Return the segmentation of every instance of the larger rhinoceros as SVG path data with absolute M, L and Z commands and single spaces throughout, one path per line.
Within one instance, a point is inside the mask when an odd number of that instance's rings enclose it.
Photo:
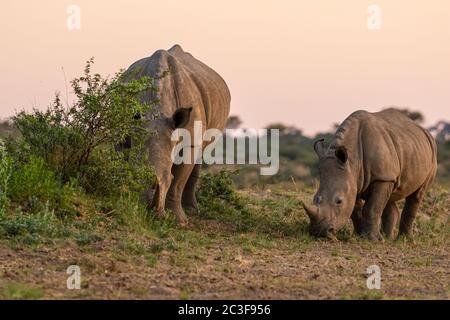
M 182 49 L 179 45 L 175 45 L 169 50 L 158 50 L 151 56 L 140 60 L 131 65 L 125 74 L 132 78 L 148 76 L 156 79 L 157 93 L 149 92 L 145 94 L 143 99 L 147 101 L 158 100 L 157 106 L 144 116 L 148 119 L 148 129 L 155 133 L 148 142 L 149 162 L 155 169 L 157 184 L 148 193 L 149 205 L 154 208 L 158 215 L 163 215 L 166 209 L 173 210 L 180 224 L 187 224 L 187 219 L 184 209 L 193 210 L 198 210 L 195 194 L 195 188 L 199 175 L 201 164 L 192 163 L 175 165 L 172 160 L 172 151 L 176 144 L 171 138 L 173 131 L 180 128 L 187 129 L 194 136 L 194 121 L 201 121 L 203 134 L 205 130 L 214 128 L 223 131 L 229 114 L 231 97 L 229 90 L 224 80 L 213 70 Z M 167 72 L 166 76 L 160 77 Z
M 324 147 L 323 139 L 315 141 L 314 148 L 319 158 L 320 186 L 314 197 L 313 205 L 303 205 L 310 218 L 310 234 L 317 236 L 324 236 L 334 233 L 345 225 L 348 219 L 352 218 L 355 232 L 372 240 L 383 240 L 380 230 L 381 225 L 386 236 L 390 238 L 394 237 L 394 230 L 399 218 L 399 212 L 395 202 L 406 199 L 399 227 L 400 234 L 411 235 L 413 222 L 419 207 L 436 174 L 437 164 L 437 149 L 433 137 L 425 130 L 402 113 L 394 109 L 389 109 L 376 113 L 370 113 L 366 111 L 357 111 L 350 115 L 338 128 L 328 148 Z

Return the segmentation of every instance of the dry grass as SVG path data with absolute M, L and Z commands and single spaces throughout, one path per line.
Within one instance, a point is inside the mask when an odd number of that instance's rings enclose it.
M 202 215 L 191 217 L 189 228 L 178 228 L 171 219 L 149 222 L 144 232 L 137 228 L 133 231 L 110 224 L 109 219 L 101 220 L 98 227 L 81 232 L 78 239 L 68 236 L 29 245 L 16 239 L 5 239 L 0 242 L 0 298 L 102 299 L 335 299 L 449 299 L 450 261 L 448 247 L 450 233 L 449 226 L 449 191 L 442 187 L 435 187 L 430 193 L 418 219 L 414 239 L 373 243 L 352 236 L 349 229 L 339 234 L 338 241 L 315 240 L 306 234 L 307 221 L 298 199 L 311 197 L 313 190 L 297 191 L 273 188 L 239 192 L 247 209 L 239 211 L 224 205 L 222 209 L 203 208 Z M 382 290 L 368 290 L 366 286 L 366 268 L 374 263 L 381 268 Z M 67 267 L 74 264 L 79 265 L 82 273 L 82 290 L 66 289 Z

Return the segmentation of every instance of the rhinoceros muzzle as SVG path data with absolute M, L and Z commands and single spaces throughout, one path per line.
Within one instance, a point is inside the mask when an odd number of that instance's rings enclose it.
M 311 235 L 315 237 L 330 237 L 334 235 L 335 234 L 335 230 L 333 226 L 329 225 L 318 225 L 310 224 L 309 229 L 310 236 Z
M 312 236 L 319 237 L 329 237 L 335 233 L 335 228 L 333 224 L 328 222 L 325 216 L 320 213 L 319 207 L 314 207 L 303 203 L 303 206 L 310 220 L 309 232 Z

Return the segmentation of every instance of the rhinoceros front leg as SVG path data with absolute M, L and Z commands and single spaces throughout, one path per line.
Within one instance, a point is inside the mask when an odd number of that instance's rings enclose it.
M 184 209 L 190 212 L 198 214 L 199 213 L 199 209 L 195 194 L 197 182 L 199 178 L 201 169 L 201 164 L 196 164 L 188 180 L 183 192 L 182 203 Z
M 383 237 L 380 232 L 382 214 L 385 208 L 392 193 L 393 187 L 393 183 L 389 182 L 382 182 L 376 181 L 371 185 L 369 195 L 363 209 L 362 216 L 361 235 L 373 241 L 383 241 Z
M 181 165 L 174 165 L 172 172 L 174 177 L 167 196 L 166 201 L 166 208 L 174 212 L 177 219 L 177 222 L 181 225 L 185 225 L 189 222 L 182 207 L 182 198 L 184 189 L 194 167 L 194 164 L 183 164 Z

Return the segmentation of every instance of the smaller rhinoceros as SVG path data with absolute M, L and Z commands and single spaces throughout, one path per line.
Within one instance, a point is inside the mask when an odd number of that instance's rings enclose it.
M 419 207 L 436 174 L 437 166 L 437 148 L 433 137 L 425 130 L 402 113 L 394 109 L 389 109 L 376 113 L 370 113 L 366 111 L 357 111 L 350 115 L 338 128 L 328 148 L 324 148 L 323 139 L 314 142 L 314 148 L 319 158 L 320 186 L 314 197 L 313 206 L 303 204 L 310 219 L 309 232 L 315 236 L 328 236 L 342 228 L 351 216 L 356 233 L 371 240 L 383 240 L 380 230 L 381 225 L 385 235 L 392 239 L 394 235 L 394 230 L 400 216 L 396 204 L 398 200 L 407 199 L 402 213 L 399 230 L 400 234 L 411 235 L 412 226 Z

